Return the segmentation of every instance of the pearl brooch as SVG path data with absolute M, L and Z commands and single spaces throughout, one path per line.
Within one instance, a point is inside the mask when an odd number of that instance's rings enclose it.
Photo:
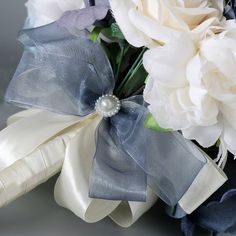
M 105 117 L 111 117 L 117 114 L 119 111 L 121 107 L 121 103 L 119 99 L 114 95 L 110 95 L 106 94 L 108 95 L 104 95 L 100 97 L 99 97 L 95 104 L 95 110 L 100 113 Z

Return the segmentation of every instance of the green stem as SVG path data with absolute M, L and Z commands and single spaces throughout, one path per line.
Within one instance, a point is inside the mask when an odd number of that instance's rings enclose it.
M 123 85 L 123 86 L 119 92 L 118 90 L 118 96 L 121 96 L 124 88 L 130 83 L 134 76 L 140 68 L 142 65 L 142 60 L 141 60 L 134 69 L 127 80 L 125 82 Z
M 115 78 L 116 78 L 116 82 L 119 75 L 120 71 L 120 70 L 124 55 L 125 47 L 123 44 L 121 47 L 121 51 L 119 56 L 117 68 Z
M 125 56 L 129 49 L 129 44 L 128 44 L 124 42 L 123 41 L 123 45 L 121 47 L 121 54 L 120 52 L 118 63 L 116 72 L 115 77 L 117 82 L 120 73 L 121 67 L 122 64 Z
M 141 52 L 134 63 L 125 77 L 119 86 L 116 91 L 116 93 L 118 96 L 121 95 L 123 87 L 129 83 L 132 78 L 142 65 L 143 59 L 143 55 L 146 50 L 146 48 L 143 48 Z

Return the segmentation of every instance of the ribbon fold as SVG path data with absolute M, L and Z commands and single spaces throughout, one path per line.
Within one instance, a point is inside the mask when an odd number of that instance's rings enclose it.
M 226 181 L 227 177 L 210 159 L 191 142 L 185 139 L 178 132 L 168 133 L 159 133 L 144 127 L 143 123 L 148 113 L 148 109 L 141 95 L 121 100 L 121 109 L 118 114 L 110 118 L 101 117 L 95 111 L 95 101 L 103 95 L 111 94 L 115 85 L 112 69 L 106 54 L 98 43 L 94 43 L 89 39 L 86 29 L 75 34 L 55 23 L 34 29 L 23 30 L 20 34 L 20 40 L 26 47 L 21 61 L 6 93 L 6 101 L 28 108 L 34 107 L 45 110 L 17 121 L 1 132 L 0 137 L 0 149 L 4 155 L 0 159 L 1 166 L 0 179 L 3 174 L 3 192 L 7 193 L 0 196 L 6 203 L 24 193 L 30 189 L 48 178 L 53 174 L 59 171 L 65 158 L 61 174 L 56 184 L 55 193 L 56 201 L 61 205 L 72 210 L 77 215 L 89 222 L 94 222 L 113 212 L 117 207 L 123 209 L 124 205 L 130 209 L 134 220 L 138 218 L 140 212 L 147 210 L 155 201 L 156 197 L 150 197 L 154 193 L 170 205 L 180 204 L 184 211 L 190 213 L 195 209 Z M 12 192 L 11 185 L 24 167 L 17 164 L 18 160 L 24 161 L 31 166 L 41 159 L 45 162 L 45 155 L 62 161 L 54 168 L 51 162 L 43 167 L 35 167 L 41 170 L 43 177 L 36 179 L 33 185 L 27 184 L 30 179 L 35 179 L 35 173 L 17 183 L 20 188 L 16 193 Z M 63 140 L 63 148 L 60 155 L 54 156 L 54 147 L 49 148 L 43 158 L 41 148 L 58 139 Z M 9 173 L 16 168 L 16 174 L 9 176 L 10 182 L 5 185 L 5 172 Z M 111 217 L 117 221 L 121 220 L 118 214 L 113 213 Z M 29 155 L 35 155 L 35 151 L 39 153 L 35 158 L 25 159 Z M 63 136 L 70 134 L 66 144 Z M 121 222 L 120 224 L 126 226 L 131 224 Z M 128 202 L 118 206 L 121 201 Z M 132 205 L 132 201 L 141 203 Z M 89 198 L 89 192 L 91 197 L 103 200 Z M 140 209 L 137 214 L 135 208 Z M 55 114 L 61 113 L 66 115 Z
M 44 128 L 49 128 L 50 123 L 59 119 L 62 124 L 62 129 L 57 136 L 54 135 L 40 145 L 36 147 L 34 151 L 25 157 L 21 157 L 11 163 L 2 163 L 1 167 L 4 169 L 0 171 L 0 206 L 4 206 L 44 182 L 49 178 L 59 172 L 62 167 L 62 172 L 55 186 L 55 199 L 59 205 L 68 208 L 83 220 L 89 223 L 96 222 L 110 215 L 113 221 L 123 227 L 127 227 L 133 224 L 139 217 L 153 206 L 158 198 L 150 189 L 148 193 L 148 199 L 146 203 L 141 203 L 113 201 L 109 201 L 92 199 L 88 197 L 89 181 L 89 175 L 93 157 L 89 153 L 95 151 L 95 142 L 92 147 L 90 142 L 94 137 L 95 129 L 101 118 L 99 115 L 89 116 L 80 121 L 77 117 L 73 117 L 78 122 L 65 130 L 63 125 L 68 124 L 68 117 L 38 110 L 27 110 L 9 117 L 8 121 L 9 127 L 4 130 L 10 132 L 12 125 L 22 127 L 22 123 L 26 123 L 30 120 L 35 119 L 35 126 L 30 126 L 35 132 L 34 139 L 38 139 L 38 132 L 41 128 L 37 121 L 43 122 Z M 29 142 L 25 143 L 18 140 L 17 142 L 11 142 L 12 147 L 18 147 L 19 145 L 24 148 L 26 145 L 31 146 Z M 53 116 L 53 119 L 42 119 L 42 113 Z M 2 154 L 0 159 L 7 161 Z M 19 135 L 23 135 L 24 130 L 22 129 Z M 12 151 L 12 156 L 15 157 L 14 152 Z M 88 148 L 84 149 L 85 144 Z

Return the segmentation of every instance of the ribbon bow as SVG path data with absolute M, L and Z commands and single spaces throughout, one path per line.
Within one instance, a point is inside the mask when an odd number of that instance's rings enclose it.
M 99 43 L 93 43 L 90 39 L 86 30 L 74 32 L 62 27 L 56 22 L 49 25 L 34 29 L 26 29 L 21 32 L 19 38 L 26 48 L 15 75 L 8 88 L 5 98 L 7 102 L 14 103 L 25 108 L 37 108 L 61 114 L 65 114 L 66 124 L 59 119 L 60 115 L 46 112 L 45 117 L 49 117 L 53 130 L 50 134 L 58 135 L 59 130 L 56 125 L 60 126 L 63 131 L 74 128 L 77 132 L 70 141 L 67 147 L 62 171 L 55 188 L 55 198 L 59 204 L 70 209 L 79 216 L 90 222 L 94 221 L 92 210 L 94 206 L 102 208 L 100 218 L 105 214 L 109 213 L 119 205 L 120 201 L 136 201 L 143 202 L 149 199 L 153 192 L 171 206 L 178 204 L 188 213 L 193 211 L 226 181 L 226 176 L 210 159 L 191 142 L 185 139 L 178 132 L 166 133 L 159 133 L 144 127 L 143 123 L 149 113 L 141 95 L 120 100 L 112 94 L 115 84 L 111 66 L 107 57 Z M 36 116 L 30 122 L 37 120 L 38 130 L 43 123 L 43 119 Z M 111 202 L 102 200 L 92 201 L 91 198 L 115 200 Z M 26 187 L 20 192 L 27 192 Z M 0 144 L 0 149 L 6 146 Z M 88 176 L 90 181 L 88 186 Z

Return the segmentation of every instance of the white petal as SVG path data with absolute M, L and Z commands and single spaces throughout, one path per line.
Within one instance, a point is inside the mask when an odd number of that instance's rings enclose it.
M 184 22 L 186 22 L 189 27 L 190 30 L 194 29 L 195 27 L 205 21 L 206 17 L 215 16 L 217 16 L 218 12 L 216 9 L 212 8 L 176 8 L 177 14 L 182 18 Z
M 220 101 L 223 104 L 228 104 L 235 103 L 236 99 L 235 86 L 235 82 L 232 80 L 226 77 L 218 70 L 217 69 L 219 68 L 209 63 L 204 65 L 203 71 L 204 75 L 203 74 L 204 85 L 211 97 L 212 96 L 216 101 Z
M 234 39 L 230 39 L 226 38 L 222 39 L 218 38 L 210 38 L 212 39 L 205 40 L 202 44 L 201 49 L 201 53 L 208 61 L 213 63 L 222 74 L 229 78 L 231 78 L 232 75 L 236 74 L 235 59 L 232 52 L 232 48 L 234 51 L 236 48 L 236 40 Z
M 129 17 L 129 13 L 130 9 L 135 8 L 135 4 L 130 0 L 109 0 L 113 14 L 117 22 L 127 41 L 132 45 L 136 47 L 140 47 L 151 44 L 151 39 L 150 39 L 134 25 L 130 22 Z
M 208 147 L 212 146 L 216 143 L 220 136 L 222 131 L 222 128 L 220 124 L 216 124 L 216 125 L 205 127 L 200 126 L 192 127 L 182 130 L 183 136 L 188 139 L 192 140 L 196 140 L 200 145 L 207 148 Z
M 202 62 L 201 62 L 199 54 L 197 54 L 188 62 L 186 72 L 187 79 L 190 85 L 191 86 L 198 87 L 202 87 Z
M 144 56 L 143 63 L 145 68 L 151 76 L 159 82 L 169 87 L 182 87 L 187 84 L 186 74 L 186 70 L 187 64 L 191 58 L 195 55 L 195 49 L 193 43 L 189 40 L 183 36 L 183 37 L 164 46 L 153 49 L 147 51 Z
M 154 40 L 158 43 L 163 44 L 167 43 L 179 37 L 180 37 L 181 32 L 166 26 L 157 21 L 153 20 L 153 19 L 142 14 L 140 12 L 135 9 L 130 9 L 129 14 L 129 18 L 133 25 L 134 25 L 141 31 L 149 38 Z
M 145 1 L 136 0 L 136 5 L 137 5 L 139 10 L 145 14 L 143 15 L 148 15 L 152 18 L 156 20 L 159 20 L 160 15 L 161 11 L 161 2 L 156 0 L 143 0 Z
M 146 102 L 150 104 L 148 108 L 162 128 L 170 128 L 174 130 L 178 130 L 189 126 L 187 119 L 187 117 L 180 104 L 177 98 L 177 95 L 175 90 L 164 86 L 158 83 L 153 79 L 151 77 L 147 80 L 147 84 L 146 87 L 144 91 L 144 98 Z
M 186 111 L 193 111 L 195 107 L 191 100 L 190 99 L 189 92 L 189 88 L 187 87 L 183 88 L 181 88 L 176 90 L 176 97 L 175 99 L 177 100 L 181 107 L 181 110 Z
M 226 104 L 222 105 L 221 110 L 221 111 L 223 114 L 225 120 L 227 120 L 227 122 L 231 125 L 229 126 L 233 126 L 231 127 L 236 130 L 236 102 L 233 104 L 234 103 L 230 104 Z
M 235 140 L 236 134 L 236 129 L 234 128 L 225 120 L 224 123 L 224 128 L 223 132 L 222 137 L 226 145 L 228 150 L 235 155 L 236 155 L 236 144 Z
M 65 11 L 79 9 L 83 7 L 83 0 L 29 0 L 26 4 L 28 15 L 29 28 L 30 27 L 36 27 L 48 24 L 53 22 L 59 19 Z

